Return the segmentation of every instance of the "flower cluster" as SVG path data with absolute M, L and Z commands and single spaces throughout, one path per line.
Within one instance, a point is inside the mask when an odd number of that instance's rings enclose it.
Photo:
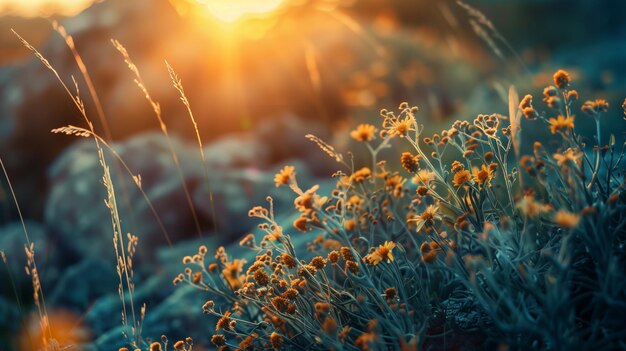
M 513 349 L 615 349 L 626 342 L 620 323 L 626 310 L 624 302 L 625 281 L 626 204 L 623 152 L 616 149 L 615 137 L 604 138 L 597 132 L 590 147 L 576 131 L 573 112 L 580 94 L 570 88 L 573 79 L 561 69 L 543 92 L 546 112 L 533 105 L 531 94 L 510 102 L 510 117 L 499 114 L 480 115 L 472 121 L 455 121 L 450 128 L 427 137 L 416 119 L 417 108 L 402 103 L 397 114 L 383 109 L 379 135 L 375 125 L 360 124 L 349 136 L 367 145 L 373 163 L 357 166 L 347 165 L 335 149 L 317 138 L 310 138 L 346 168 L 335 173 L 336 187 L 324 196 L 317 185 L 301 190 L 293 167 L 285 166 L 274 178 L 277 187 L 286 186 L 294 192 L 294 223 L 279 223 L 274 214 L 273 200 L 251 209 L 248 215 L 261 221 L 258 234 L 248 234 L 239 244 L 257 253 L 249 265 L 244 258 L 231 259 L 221 247 L 210 260 L 205 247 L 182 261 L 190 266 L 174 280 L 175 285 L 186 281 L 211 295 L 201 309 L 217 319 L 211 342 L 220 349 L 335 349 L 358 350 L 395 349 L 409 350 L 426 349 L 457 340 L 470 330 L 486 350 L 505 345 Z M 527 155 L 520 145 L 522 127 L 534 125 L 549 129 L 559 147 L 535 142 Z M 584 103 L 579 109 L 600 124 L 599 113 L 609 113 L 608 102 L 598 99 Z M 378 160 L 379 151 L 396 141 L 412 151 L 403 151 L 397 160 Z

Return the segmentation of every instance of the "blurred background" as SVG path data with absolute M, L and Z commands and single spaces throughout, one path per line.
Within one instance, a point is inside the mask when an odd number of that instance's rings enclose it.
M 512 83 L 521 94 L 533 93 L 538 104 L 543 87 L 551 83 L 551 73 L 558 68 L 568 69 L 583 100 L 606 97 L 616 115 L 626 94 L 626 21 L 626 1 L 503 0 L 357 0 L 0 0 L 0 152 L 36 248 L 42 282 L 57 338 L 80 349 L 111 350 L 120 342 L 118 297 L 110 223 L 96 150 L 91 140 L 50 133 L 52 129 L 67 125 L 87 126 L 55 76 L 11 33 L 12 29 L 42 52 L 70 88 L 74 77 L 96 131 L 122 157 L 134 175 L 141 175 L 145 198 L 128 173 L 111 159 L 114 183 L 119 194 L 124 230 L 140 237 L 135 268 L 139 299 L 148 305 L 145 333 L 155 338 L 165 332 L 173 338 L 206 334 L 210 319 L 201 315 L 202 297 L 172 287 L 171 280 L 180 270 L 179 259 L 204 242 L 212 249 L 235 241 L 255 227 L 245 213 L 269 194 L 276 198 L 278 207 L 286 209 L 293 202 L 288 191 L 276 191 L 272 175 L 285 164 L 295 164 L 302 185 L 327 184 L 337 165 L 304 137 L 308 132 L 323 138 L 342 152 L 354 150 L 357 163 L 362 155 L 358 146 L 346 136 L 357 123 L 379 124 L 378 110 L 396 108 L 403 100 L 420 107 L 418 117 L 428 133 L 441 131 L 454 119 L 472 119 L 479 113 L 508 113 L 507 90 Z M 0 179 L 0 249 L 5 251 L 8 262 L 0 271 L 0 350 L 36 349 L 37 320 L 32 316 L 32 288 L 24 270 L 24 234 L 5 178 Z M 159 102 L 171 139 L 164 138 L 157 119 L 111 39 L 117 39 L 128 51 L 154 100 Z M 198 125 L 209 172 L 209 182 L 202 166 L 194 126 L 167 72 L 166 59 L 180 77 Z M 54 20 L 66 28 L 86 66 L 102 110 L 91 95 L 71 51 L 53 27 Z M 523 132 L 542 139 L 548 131 L 527 127 Z M 621 118 L 615 116 L 615 125 L 605 124 L 612 132 L 623 133 Z M 172 148 L 180 160 L 180 174 L 170 154 Z M 181 302 L 198 308 L 180 311 Z M 586 121 L 576 119 L 584 129 Z

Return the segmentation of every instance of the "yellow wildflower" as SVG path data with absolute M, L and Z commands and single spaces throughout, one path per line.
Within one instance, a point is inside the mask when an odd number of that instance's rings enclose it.
M 371 171 L 368 167 L 364 167 L 354 172 L 351 177 L 351 180 L 355 182 L 355 183 L 359 183 L 371 178 L 372 173 Z
M 491 186 L 491 182 L 494 177 L 494 168 L 483 164 L 480 169 L 477 167 L 473 167 L 472 171 L 473 175 L 473 181 L 478 185 L 479 189 L 487 186 Z
M 609 105 L 607 101 L 603 99 L 597 99 L 594 101 L 586 101 L 581 108 L 581 111 L 591 116 L 595 116 L 599 114 L 601 112 L 607 112 L 609 107 Z
M 560 210 L 555 213 L 554 218 L 554 222 L 559 226 L 568 229 L 574 229 L 578 224 L 580 220 L 580 216 L 577 214 L 571 213 L 565 210 Z
M 558 166 L 564 166 L 571 162 L 572 163 L 576 164 L 579 166 L 581 165 L 582 157 L 582 153 L 574 149 L 570 148 L 561 154 L 553 154 L 553 158 L 557 161 Z
M 410 173 L 414 173 L 418 170 L 420 166 L 419 161 L 420 156 L 418 154 L 417 156 L 413 155 L 409 152 L 405 152 L 401 154 L 401 163 L 402 167 Z
M 562 130 L 567 131 L 574 128 L 574 117 L 572 116 L 565 117 L 561 115 L 558 115 L 556 119 L 554 118 L 549 118 L 550 128 L 552 134 L 556 134 L 557 131 L 561 131 Z
M 410 222 L 416 222 L 416 227 L 418 231 L 423 225 L 432 226 L 436 220 L 441 220 L 441 216 L 438 213 L 440 207 L 433 205 L 429 205 L 422 214 L 416 216 L 408 220 Z
M 395 242 L 389 241 L 385 241 L 384 245 L 380 245 L 377 249 L 363 258 L 364 262 L 375 265 L 386 259 L 388 263 L 394 260 L 393 252 L 392 251 L 396 246 Z
M 422 184 L 427 185 L 431 182 L 435 180 L 435 173 L 425 169 L 421 169 L 412 179 L 413 183 L 418 184 Z
M 469 171 L 465 170 L 458 171 L 460 172 L 455 173 L 453 180 L 453 184 L 458 187 L 470 181 L 471 177 L 471 175 Z
M 350 136 L 354 139 L 358 141 L 364 142 L 368 142 L 374 139 L 376 130 L 375 126 L 370 124 L 359 124 L 355 130 L 351 131 Z
M 222 273 L 229 284 L 232 290 L 240 289 L 243 283 L 244 277 L 240 274 L 246 261 L 242 259 L 235 259 L 231 262 L 225 262 L 225 267 L 222 271 Z
M 521 210 L 523 214 L 529 217 L 534 217 L 542 213 L 549 211 L 552 207 L 549 205 L 540 203 L 534 200 L 534 197 L 531 195 L 525 195 L 523 199 L 516 204 L 516 207 Z
M 285 185 L 289 184 L 291 180 L 295 177 L 295 168 L 292 166 L 285 166 L 284 168 L 275 175 L 274 180 L 276 187 L 280 187 L 281 185 Z
M 555 84 L 559 89 L 563 89 L 568 87 L 571 80 L 570 75 L 565 71 L 561 69 L 554 73 L 553 78 Z

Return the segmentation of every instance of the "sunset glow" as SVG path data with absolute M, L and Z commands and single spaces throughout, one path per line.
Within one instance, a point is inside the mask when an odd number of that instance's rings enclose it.
M 198 2 L 207 8 L 211 15 L 224 22 L 235 22 L 247 16 L 262 15 L 270 13 L 278 8 L 284 0 L 231 0 L 227 1 L 219 0 L 199 0 Z
M 0 14 L 12 14 L 29 17 L 39 16 L 60 15 L 64 15 L 69 16 L 77 14 L 95 1 L 93 0 L 0 0 Z

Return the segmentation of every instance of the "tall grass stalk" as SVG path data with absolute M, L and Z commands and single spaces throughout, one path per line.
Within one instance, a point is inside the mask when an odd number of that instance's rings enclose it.
M 202 237 L 202 232 L 196 211 L 180 165 L 179 159 L 175 151 L 166 125 L 163 120 L 160 105 L 152 99 L 142 78 L 137 67 L 131 59 L 126 48 L 121 43 L 113 39 L 111 41 L 115 48 L 119 51 L 128 67 L 135 77 L 135 83 L 143 93 L 146 99 L 151 106 L 159 123 L 160 129 L 166 138 L 170 152 L 179 176 L 182 185 L 186 200 L 192 216 L 199 237 Z
M 84 137 L 93 137 L 99 140 L 102 145 L 108 150 L 121 165 L 126 173 L 133 179 L 133 181 L 140 192 L 158 225 L 169 246 L 172 247 L 172 242 L 168 232 L 164 225 L 164 224 L 154 205 L 145 191 L 143 187 L 140 174 L 135 174 L 130 168 L 130 167 L 117 151 L 105 140 L 100 135 L 95 134 L 91 131 L 84 128 L 71 125 L 58 128 L 52 130 L 53 133 L 63 133 L 69 135 Z
M 1 167 L 15 205 L 26 241 L 25 250 L 28 260 L 27 272 L 32 279 L 34 301 L 38 311 L 40 326 L 42 333 L 42 341 L 46 351 L 52 338 L 52 329 L 50 324 L 42 286 L 39 278 L 37 266 L 35 261 L 34 244 L 30 239 L 17 197 L 15 193 L 6 168 L 0 156 L 0 167 Z M 22 311 L 21 305 L 12 275 L 7 263 L 5 253 L 1 252 L 2 261 L 6 267 L 9 274 L 10 281 L 20 312 Z M 29 342 L 33 343 L 28 331 L 22 318 L 22 324 L 28 336 Z
M 202 140 L 199 132 L 198 125 L 193 114 L 189 101 L 184 91 L 184 88 L 181 80 L 169 63 L 165 61 L 170 77 L 175 88 L 180 93 L 180 99 L 185 106 L 194 128 L 195 133 L 204 170 L 205 180 L 207 183 L 207 188 L 209 195 L 212 219 L 214 227 L 214 232 L 218 232 L 217 218 L 215 212 L 213 193 L 211 186 L 211 181 L 209 176 L 208 165 L 206 161 Z
M 84 62 L 76 47 L 72 36 L 68 34 L 64 27 L 54 20 L 53 25 L 54 30 L 63 38 L 73 57 L 85 82 L 90 96 L 94 104 L 99 121 L 103 129 L 105 138 L 104 139 L 110 142 L 113 140 L 109 124 L 100 100 L 90 75 Z M 120 186 L 124 203 L 129 213 L 129 217 L 131 220 L 131 225 L 136 232 L 136 227 L 134 211 L 129 198 L 125 183 L 121 181 L 122 177 L 122 173 L 117 163 L 113 164 L 116 177 Z
M 129 270 L 132 264 L 127 258 L 125 250 L 125 241 L 122 232 L 122 228 L 118 213 L 114 187 L 110 175 L 109 168 L 104 157 L 103 149 L 100 145 L 100 139 L 95 137 L 96 133 L 93 124 L 87 114 L 76 80 L 72 77 L 75 90 L 74 94 L 60 76 L 56 70 L 42 54 L 16 32 L 11 30 L 27 48 L 32 51 L 45 67 L 51 71 L 64 89 L 80 113 L 88 127 L 98 151 L 98 157 L 103 170 L 103 182 L 107 190 L 107 198 L 105 202 L 111 213 L 111 220 L 113 231 L 113 238 L 116 255 L 116 261 L 118 276 L 120 281 L 118 290 L 122 304 L 122 322 L 125 329 L 128 329 L 127 317 L 127 309 L 123 290 L 128 289 L 130 307 L 132 316 L 132 322 L 131 333 L 134 338 L 133 343 L 138 346 L 141 341 L 141 337 L 137 333 L 140 328 L 140 321 L 137 319 L 134 306 L 134 287 Z M 47 312 L 42 319 L 47 322 Z M 43 304 L 44 311 L 45 313 L 45 304 Z M 127 334 L 124 335 L 129 338 Z

